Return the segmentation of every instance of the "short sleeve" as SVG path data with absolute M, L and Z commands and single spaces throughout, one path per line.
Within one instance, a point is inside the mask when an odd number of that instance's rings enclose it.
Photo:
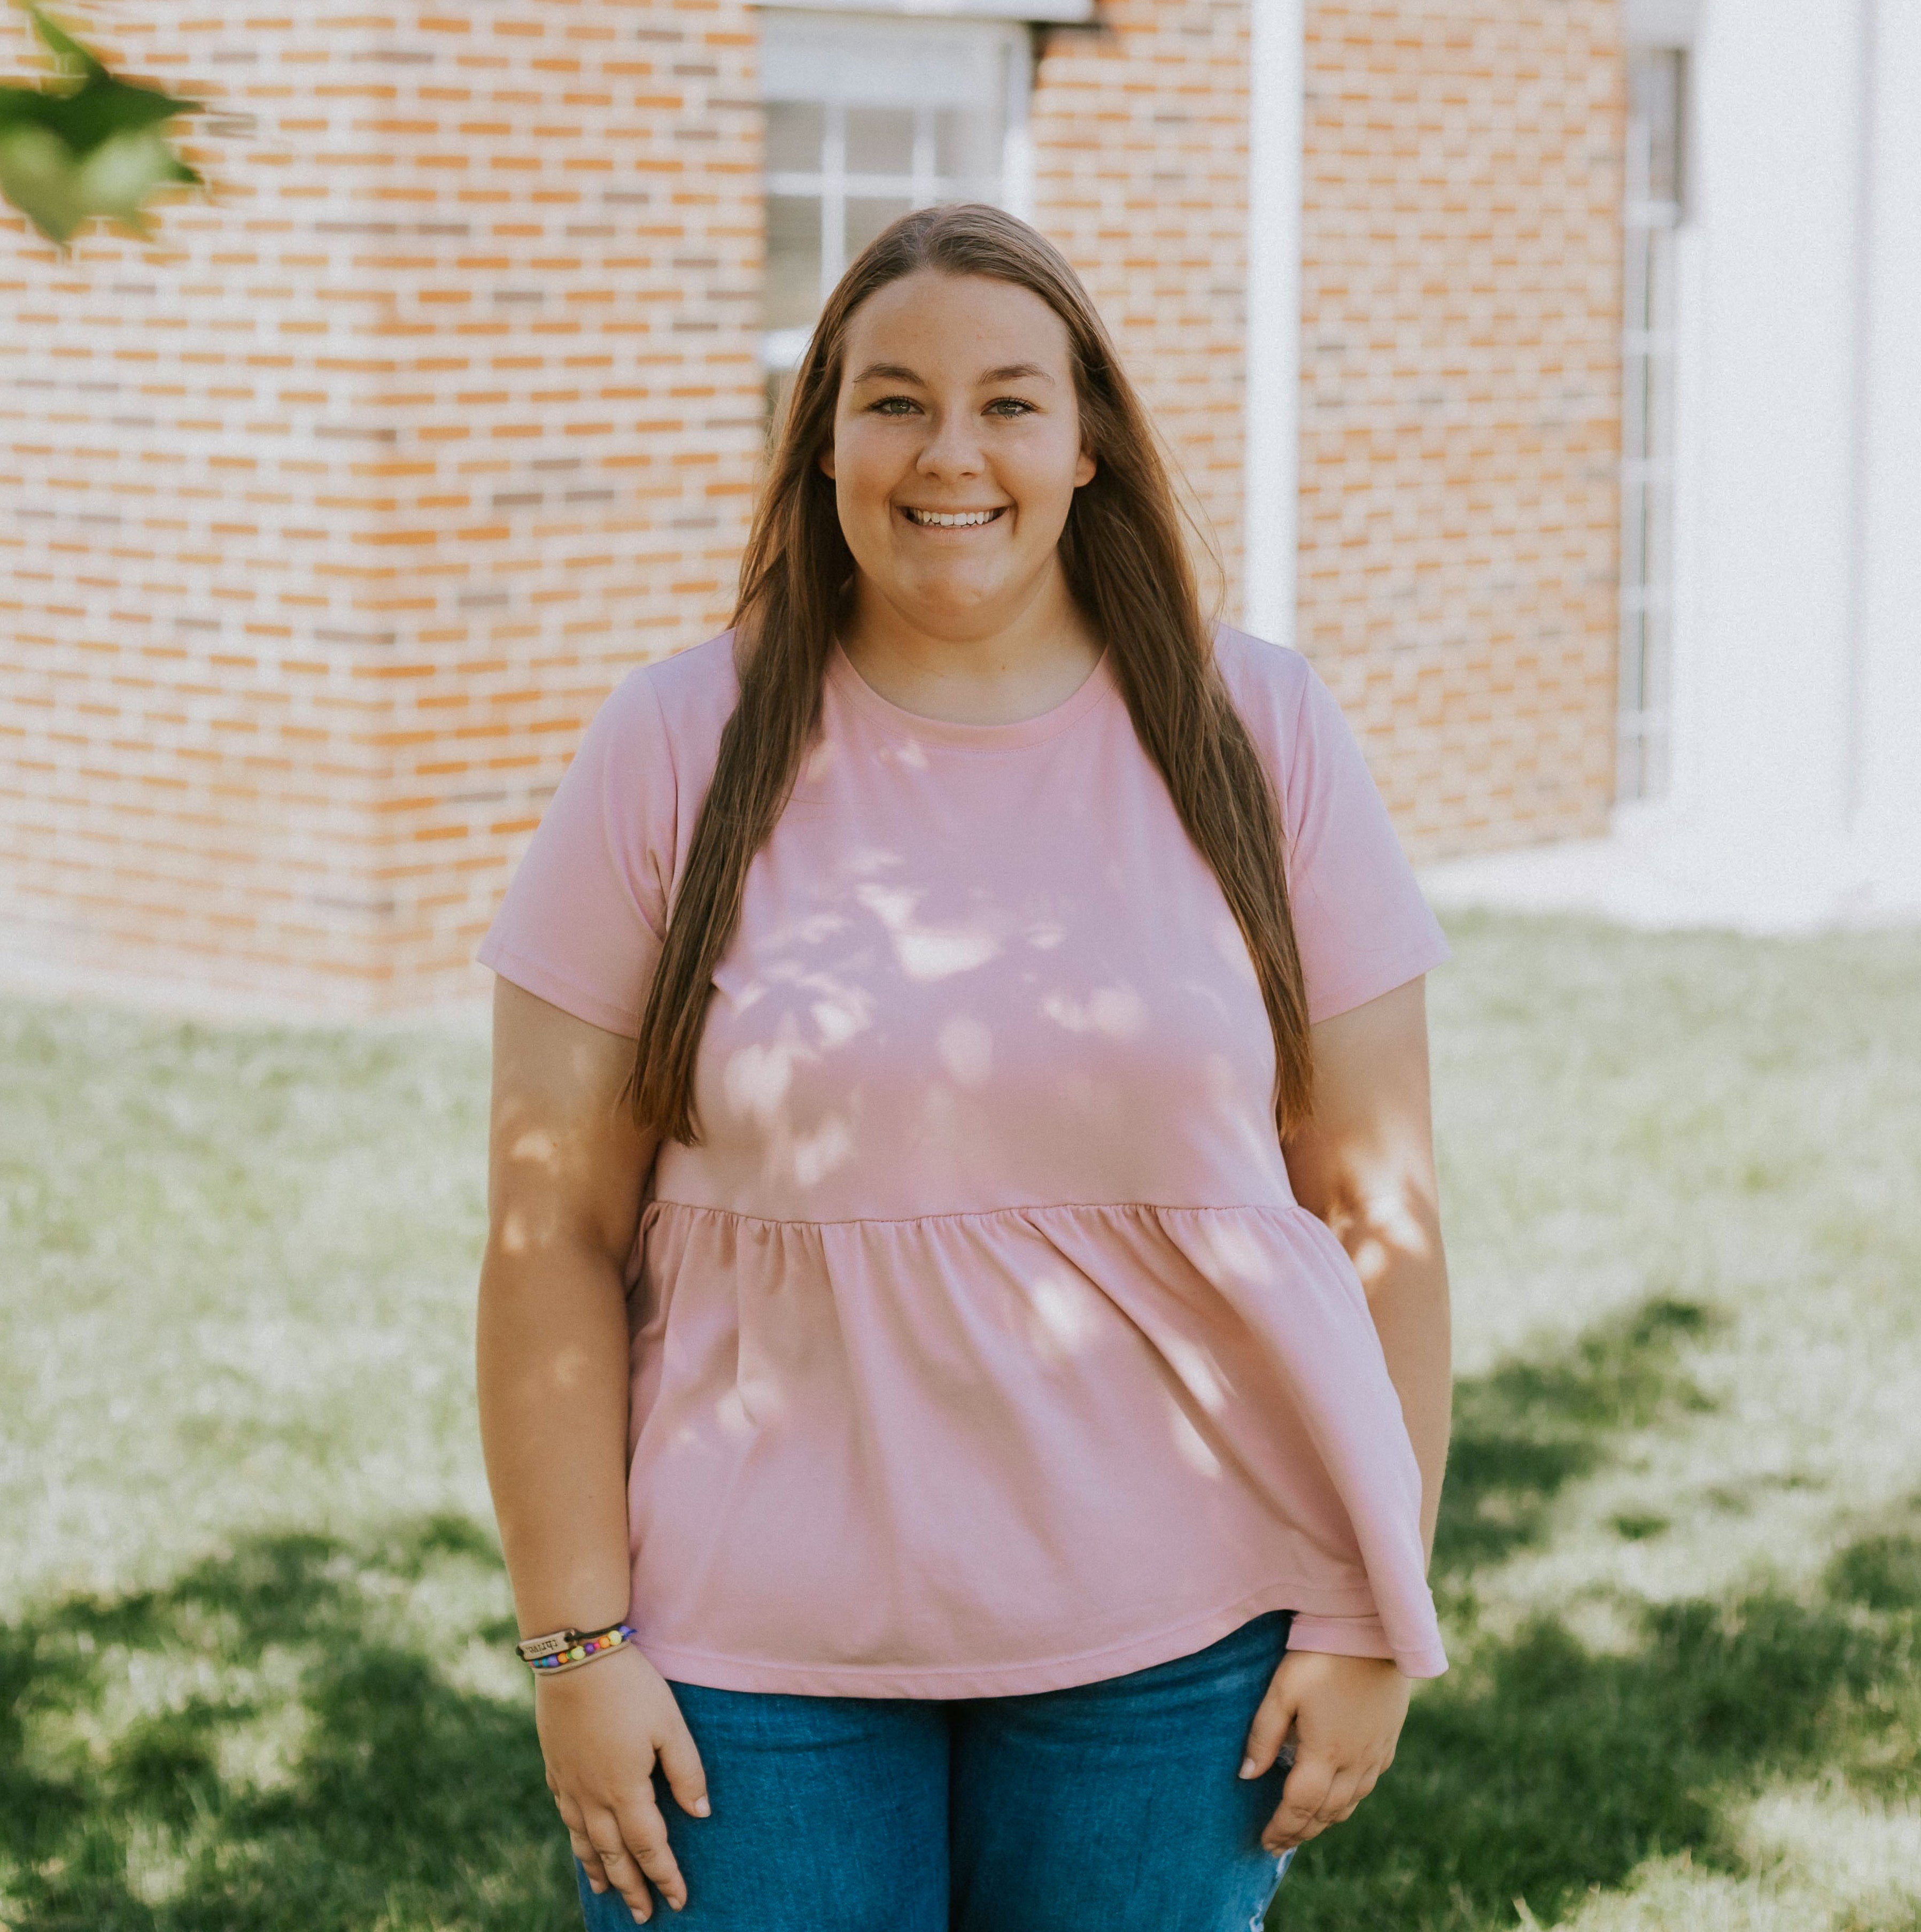
M 1391 1659 L 1396 1655 L 1386 1636 L 1383 1622 L 1377 1616 L 1295 1615 L 1290 1625 L 1287 1648 L 1290 1651 L 1313 1652 L 1346 1656 Z M 1429 1674 L 1422 1670 L 1408 1670 L 1409 1676 Z M 1425 1664 L 1427 1659 L 1410 1660 Z
M 597 712 L 553 796 L 475 956 L 502 977 L 602 1030 L 637 1039 L 648 989 L 664 933 L 677 831 L 677 782 L 658 697 L 645 668 L 630 673 Z
M 1409 865 L 1358 742 L 1332 693 L 1311 666 L 1303 664 L 1299 699 L 1281 773 L 1290 907 L 1306 984 L 1310 1024 L 1317 1023 L 1367 1002 L 1447 961 L 1452 952 Z

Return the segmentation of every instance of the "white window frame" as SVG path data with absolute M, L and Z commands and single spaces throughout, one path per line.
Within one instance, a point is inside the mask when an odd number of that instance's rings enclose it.
M 1005 116 L 997 203 L 1024 218 L 1032 218 L 1033 154 L 1029 120 L 1033 56 L 1030 37 L 1002 8 L 942 6 L 939 10 L 914 4 L 856 10 L 815 4 L 813 0 L 778 0 L 769 13 L 809 12 L 821 16 L 822 52 L 812 84 L 785 92 L 784 76 L 766 70 L 787 57 L 770 49 L 763 71 L 763 98 L 819 100 L 826 116 L 822 168 L 819 172 L 769 171 L 765 177 L 765 194 L 819 196 L 822 213 L 821 299 L 844 272 L 845 208 L 849 197 L 881 196 L 907 200 L 917 208 L 939 201 L 943 179 L 936 173 L 933 106 L 901 101 L 916 114 L 910 173 L 901 176 L 850 173 L 845 166 L 844 118 L 848 106 L 865 104 L 862 63 L 853 56 L 837 62 L 826 52 L 835 38 L 887 32 L 904 18 L 952 20 L 976 35 L 999 22 L 1000 31 L 988 42 L 998 62 Z M 812 331 L 811 326 L 768 331 L 761 339 L 761 363 L 771 374 L 790 369 L 797 363 Z
M 1616 804 L 1629 807 L 1665 799 L 1671 792 L 1676 588 L 1678 232 L 1683 220 L 1689 163 L 1687 116 L 1691 62 L 1685 46 L 1631 46 L 1629 59 L 1673 61 L 1677 122 L 1673 130 L 1679 178 L 1674 196 L 1656 197 L 1649 182 L 1651 129 L 1636 115 L 1629 116 L 1624 208 L 1620 564 L 1617 667 Z
M 996 19 L 1049 24 L 1085 24 L 1095 18 L 1095 0 L 866 0 L 863 11 L 932 17 Z M 757 0 L 762 7 L 791 10 L 843 12 L 849 10 L 843 0 Z

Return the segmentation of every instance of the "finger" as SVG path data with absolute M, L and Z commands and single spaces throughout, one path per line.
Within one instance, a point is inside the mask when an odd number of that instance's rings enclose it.
M 652 1902 L 641 1865 L 625 1842 L 623 1831 L 611 1813 L 601 1812 L 590 1821 L 590 1834 L 602 1868 L 610 1885 L 619 1892 L 637 1922 L 645 1922 L 652 1916 Z
M 1332 1780 L 1333 1767 L 1327 1759 L 1304 1756 L 1298 1759 L 1288 1775 L 1281 1803 L 1263 1835 L 1263 1844 L 1275 1852 L 1304 1842 L 1319 1832 L 1318 1819 Z
M 586 1873 L 590 1890 L 597 1895 L 603 1894 L 611 1887 L 598 1853 L 584 1834 L 569 1834 L 571 1850 Z
M 1271 1768 L 1296 1719 L 1296 1708 L 1293 1698 L 1275 1684 L 1271 1685 L 1256 1712 L 1248 1735 L 1239 1775 L 1244 1779 L 1260 1777 Z
M 577 1803 L 553 1783 L 550 1774 L 550 1784 L 563 1824 L 568 1832 L 571 1852 L 580 1861 L 588 1877 L 590 1888 L 597 1895 L 608 1888 L 608 1880 L 600 1862 L 599 1855 L 587 1833 L 583 1813 Z
M 1346 1822 L 1374 1789 L 1377 1781 L 1377 1774 L 1370 1773 L 1358 1780 L 1354 1792 L 1335 1822 Z
M 670 1736 L 660 1742 L 656 1759 L 675 1799 L 682 1810 L 692 1816 L 705 1818 L 711 1814 L 703 1766 L 694 1741 L 683 1720 L 677 1721 Z
M 621 1836 L 646 1874 L 676 1910 L 684 1907 L 686 1901 L 686 1888 L 670 1844 L 665 1822 L 649 1787 L 624 1804 L 619 1814 Z
M 1317 1816 L 1316 1822 L 1323 1828 L 1344 1820 L 1357 1801 L 1358 1778 L 1351 1768 L 1343 1768 L 1334 1775 Z

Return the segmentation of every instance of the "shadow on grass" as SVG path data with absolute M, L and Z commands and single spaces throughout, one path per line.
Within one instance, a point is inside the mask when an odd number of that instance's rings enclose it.
M 149 1593 L 63 1601 L 0 1632 L 0 1921 L 21 1932 L 578 1932 L 569 1860 L 544 1779 L 523 1684 L 466 1672 L 465 1645 L 504 1646 L 513 1634 L 493 1536 L 466 1519 L 438 1517 L 354 1546 L 313 1534 L 260 1537 Z M 1773 1592 L 1626 1611 L 1630 1641 L 1600 1654 L 1551 1618 L 1501 1641 L 1476 1632 L 1463 1594 L 1456 1669 L 1416 1701 L 1395 1769 L 1352 1822 L 1308 1848 L 1276 1904 L 1276 1932 L 1489 1932 L 1515 1925 L 1517 1896 L 1548 1924 L 1593 1886 L 1617 1887 L 1649 1856 L 1689 1849 L 1699 1864 L 1733 1861 L 1722 1808 L 1770 1772 L 1830 1766 L 1890 1797 L 1921 1790 L 1921 1540 L 1894 1521 L 1851 1543 L 1805 1600 Z M 1442 1565 L 1449 1576 L 1543 1537 L 1555 1495 L 1605 1456 L 1615 1434 L 1698 1405 L 1686 1354 L 1712 1320 L 1686 1304 L 1656 1302 L 1551 1360 L 1508 1366 L 1461 1389 L 1463 1468 L 1451 1486 Z
M 1444 1594 L 1473 1570 L 1545 1540 L 1554 1499 L 1569 1482 L 1591 1472 L 1604 1462 L 1613 1437 L 1710 1406 L 1686 1367 L 1687 1345 L 1707 1339 L 1722 1324 L 1716 1312 L 1694 1303 L 1659 1297 L 1594 1328 L 1556 1356 L 1506 1363 L 1487 1375 L 1456 1383 L 1453 1432 L 1433 1562 L 1437 1591 Z
M 499 1558 L 492 1538 L 467 1520 L 442 1517 L 395 1532 L 371 1550 L 307 1534 L 265 1537 L 194 1567 L 166 1589 L 112 1600 L 73 1598 L 0 1634 L 0 1919 L 28 1932 L 578 1932 L 572 1874 L 525 1702 L 455 1688 L 417 1610 L 426 1583 L 437 1600 L 481 1600 L 487 1610 L 442 1626 L 454 1652 L 471 1636 L 499 1644 L 514 1632 L 487 1614 L 497 1604 Z
M 1697 1600 L 1639 1610 L 1636 1642 L 1623 1654 L 1594 1654 L 1555 1620 L 1538 1621 L 1510 1642 L 1482 1644 L 1469 1664 L 1416 1702 L 1392 1772 L 1351 1820 L 1305 1851 L 1269 1921 L 1275 1932 L 1486 1932 L 1517 1924 L 1516 1898 L 1550 1926 L 1592 1887 L 1618 1887 L 1645 1858 L 1688 1850 L 1698 1864 L 1739 1866 L 1721 1809 L 1769 1773 L 1837 1767 L 1854 1783 L 1896 1797 L 1921 1789 L 1917 1644 L 1921 1641 L 1921 1542 L 1881 1537 L 1869 1559 L 1883 1610 L 1848 1600 L 1840 1576 L 1812 1604 L 1764 1592 L 1726 1604 Z M 1859 1544 L 1843 1554 L 1840 1569 L 1859 1561 Z
M 1517 1898 L 1549 1925 L 1593 1887 L 1617 1887 L 1647 1858 L 1688 1850 L 1698 1864 L 1737 1863 L 1722 1808 L 1770 1772 L 1836 1766 L 1854 1781 L 1896 1796 L 1921 1790 L 1921 1541 L 1899 1528 L 1861 1538 L 1843 1551 L 1809 1600 L 1765 1590 L 1732 1600 L 1624 1606 L 1630 1641 L 1597 1654 L 1557 1618 L 1540 1618 L 1506 1642 L 1476 1633 L 1473 1571 L 1547 1539 L 1554 1501 L 1569 1484 L 1602 1466 L 1618 1437 L 1708 1406 L 1688 1369 L 1689 1350 L 1720 1325 L 1711 1310 L 1658 1298 L 1593 1329 L 1559 1354 L 1509 1364 L 1457 1386 L 1456 1420 L 1434 1569 L 1461 1661 L 1414 1703 L 1393 1771 L 1352 1820 L 1303 1852 L 1270 1917 L 1272 1932 L 1488 1932 L 1518 1924 Z M 1638 1520 L 1615 1525 L 1625 1537 L 1642 1532 Z

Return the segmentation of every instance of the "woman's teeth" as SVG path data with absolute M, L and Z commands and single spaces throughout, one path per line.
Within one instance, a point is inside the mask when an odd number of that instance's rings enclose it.
M 958 513 L 943 513 L 905 508 L 904 513 L 909 520 L 924 526 L 949 528 L 974 526 L 990 522 L 1001 514 L 1000 508 Z

